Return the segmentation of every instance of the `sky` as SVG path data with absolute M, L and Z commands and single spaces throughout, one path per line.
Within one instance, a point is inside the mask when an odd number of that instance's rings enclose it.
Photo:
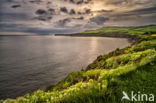
M 107 26 L 136 26 L 145 25 L 156 24 L 156 0 L 0 0 L 0 34 L 8 33 L 13 33 L 22 32 L 27 33 L 48 34 L 52 34 L 69 33 L 82 32 L 82 31 L 95 29 Z

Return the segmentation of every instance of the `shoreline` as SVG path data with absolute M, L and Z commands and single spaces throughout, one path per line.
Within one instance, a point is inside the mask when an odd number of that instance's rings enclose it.
M 87 35 L 79 33 L 80 34 L 54 34 L 54 36 L 63 36 L 76 37 L 102 37 L 115 38 L 124 38 L 129 39 L 127 40 L 134 42 L 132 41 L 136 41 L 141 38 L 137 35 L 121 34 L 123 35 L 113 34 L 114 35 L 106 34 L 87 34 Z
M 130 47 L 136 44 L 138 44 L 144 40 L 141 40 L 141 38 L 138 38 L 134 40 L 131 38 L 127 38 L 129 41 L 130 39 L 131 45 L 127 46 L 123 48 L 119 49 L 121 52 L 128 47 Z M 59 84 L 63 81 L 65 81 L 68 77 L 70 73 L 67 75 L 67 77 L 60 81 L 56 84 L 47 86 L 48 87 L 43 88 L 43 91 L 47 92 L 47 91 L 51 90 L 51 89 Z M 86 71 L 90 70 L 89 67 L 91 65 L 97 62 L 98 60 L 101 56 L 100 54 L 98 57 L 97 55 L 97 57 L 92 63 L 88 64 L 88 66 L 84 69 L 78 70 L 81 71 Z M 117 49 L 108 53 L 104 54 L 101 55 L 107 55 L 115 53 L 117 51 L 118 51 L 118 47 Z M 83 37 L 90 37 L 88 36 L 80 36 Z M 80 37 L 78 36 L 73 36 L 76 37 Z M 93 35 L 92 37 L 94 37 Z M 98 37 L 100 37 L 99 35 Z M 104 37 L 103 35 L 102 37 Z M 115 38 L 114 36 L 113 38 Z M 67 36 L 67 35 L 66 34 L 66 36 Z M 96 35 L 96 37 L 97 37 L 97 36 Z M 133 40 L 133 41 L 132 42 L 132 40 Z M 120 54 L 119 53 L 119 55 L 120 55 Z M 72 73 L 72 72 L 71 71 L 71 73 Z
M 21 94 L 17 95 L 16 95 L 13 97 L 10 96 L 10 98 L 14 98 L 14 99 L 20 96 L 23 96 L 28 93 L 32 93 L 37 90 L 40 89 L 42 90 L 50 86 L 45 84 L 46 85 L 42 87 L 37 89 L 35 87 L 34 90 L 30 91 L 31 92 L 27 92 L 24 94 L 19 95 Z M 114 38 L 113 40 L 115 40 L 118 39 L 116 40 L 118 41 L 119 40 L 121 41 L 121 45 L 122 47 L 120 48 L 126 47 L 127 45 L 123 46 L 124 44 L 122 44 L 122 41 L 126 41 L 128 43 L 128 47 L 130 44 L 131 46 L 132 42 L 130 43 L 127 38 L 125 40 L 124 38 L 120 39 Z M 98 55 L 96 55 L 94 59 L 91 59 L 93 60 L 89 63 L 87 63 L 87 65 L 84 65 L 86 66 L 82 68 L 85 69 L 86 69 L 89 64 L 93 62 L 100 54 Z M 55 83 L 51 82 L 50 83 L 51 86 L 52 84 L 55 85 L 64 79 L 64 78 L 60 80 L 59 80 L 56 82 Z M 111 41 L 110 43 L 109 41 L 110 40 L 112 40 L 111 38 L 110 37 L 106 37 L 107 39 L 106 40 L 108 40 L 108 44 L 109 42 L 111 45 Z M 65 38 L 65 40 L 68 38 L 72 38 L 70 37 L 62 37 L 60 38 Z M 112 51 L 116 49 L 117 48 L 119 47 L 117 45 L 116 48 L 112 48 L 114 49 L 110 51 Z M 80 66 L 79 68 L 77 67 L 79 70 L 78 71 L 82 69 Z M 105 41 L 105 39 L 104 40 L 105 37 L 102 39 L 102 41 Z M 7 99 L 4 95 L 3 99 Z M 102 37 L 95 37 L 98 38 L 101 40 L 101 39 L 100 38 Z M 106 54 L 109 52 L 105 53 L 100 53 L 102 54 Z M 93 37 L 87 37 L 91 39 Z M 101 46 L 101 48 L 104 48 L 104 46 Z M 77 37 L 72 37 L 73 39 Z M 61 37 L 57 37 L 55 38 L 59 38 Z M 80 38 L 76 40 L 82 39 Z M 69 71 L 69 73 L 67 75 L 71 73 Z M 40 87 L 39 84 L 38 87 Z M 86 37 L 81 37 L 84 38 Z M 86 61 L 88 60 L 87 58 Z M 32 63 L 34 63 L 33 61 Z M 53 79 L 52 77 L 51 79 Z M 28 87 L 27 89 L 29 89 Z M 114 44 L 115 46 L 115 43 Z M 53 66 L 52 67 L 53 69 Z M 6 92 L 7 94 L 7 91 Z
M 88 35 L 82 34 L 53 34 L 56 36 L 65 36 L 78 37 L 107 37 L 120 38 L 134 38 L 134 36 L 125 34 L 120 35 L 116 34 L 112 35 L 108 34 L 107 35 L 103 34 L 105 35 L 101 34 L 86 34 Z
M 95 60 L 90 64 L 88 66 L 85 70 L 78 70 L 80 71 L 70 73 L 67 77 L 56 84 L 55 85 L 51 85 L 41 90 L 44 92 L 48 92 L 46 93 L 52 92 L 56 93 L 58 96 L 59 97 L 55 96 L 53 97 L 58 97 L 53 101 L 60 101 L 63 99 L 58 99 L 63 91 L 63 94 L 67 89 L 71 90 L 73 89 L 71 88 L 80 83 L 94 83 L 93 81 L 95 81 L 95 83 L 98 83 L 98 82 L 103 83 L 103 81 L 98 81 L 100 80 L 99 75 L 102 76 L 104 75 L 102 75 L 98 74 L 101 73 L 103 70 L 104 72 L 109 71 L 114 71 L 114 73 L 118 72 L 117 71 L 122 75 L 129 76 L 127 73 L 135 72 L 136 69 L 141 68 L 145 66 L 146 68 L 148 65 L 149 64 L 154 63 L 154 67 L 155 66 L 155 62 L 156 55 L 154 55 L 156 51 L 154 49 L 156 48 L 155 45 L 155 38 L 148 35 L 146 37 L 137 35 L 129 35 L 129 37 L 125 36 L 122 36 L 122 38 L 128 38 L 130 40 L 134 40 L 134 42 L 129 46 L 119 49 L 118 48 L 115 50 L 106 54 L 101 55 L 96 58 L 98 59 Z M 117 61 L 123 65 L 123 67 L 122 66 L 120 67 L 125 69 L 122 70 L 123 69 L 116 70 L 116 67 L 112 66 L 115 64 L 113 64 L 110 66 L 107 65 L 106 61 L 111 60 L 110 58 L 115 58 L 119 57 L 122 58 L 122 55 L 128 56 L 130 55 L 131 56 L 132 54 L 132 60 L 136 53 L 137 54 L 144 53 L 148 56 L 144 58 L 149 58 L 148 55 L 150 56 L 150 52 L 153 59 L 148 60 L 140 57 L 140 59 L 132 62 L 133 63 L 128 66 L 130 66 L 127 70 L 127 61 L 126 61 L 122 60 L 121 61 Z M 108 72 L 108 75 L 102 77 L 106 79 L 107 83 L 105 81 L 103 85 L 102 84 L 102 88 L 104 88 L 104 92 L 106 89 L 110 90 L 114 88 L 109 88 L 108 83 L 109 82 L 113 82 L 108 80 L 110 79 L 109 74 L 111 76 L 117 77 L 121 75 L 118 74 L 112 74 Z M 89 35 L 85 36 L 72 34 L 55 34 L 55 36 L 61 36 L 86 37 L 90 37 L 90 36 Z M 104 36 L 97 35 L 92 35 L 91 37 L 104 37 L 106 36 L 102 35 Z M 117 38 L 121 38 L 120 36 L 115 36 L 115 37 L 111 35 L 111 37 Z M 73 95 L 77 96 L 79 94 L 75 93 L 71 95 Z M 80 89 L 82 91 L 82 95 L 80 96 L 83 96 L 83 91 Z M 85 74 L 88 73 L 88 72 L 92 74 Z M 72 100 L 69 101 L 75 101 L 71 98 Z M 141 88 L 137 87 L 135 87 L 139 89 Z M 116 62 L 116 60 L 114 61 L 111 62 Z M 132 63 L 131 62 L 131 61 L 128 61 L 128 62 Z M 34 91 L 35 93 L 38 91 Z M 120 101 L 120 97 L 119 100 L 117 101 Z M 122 63 L 123 61 L 124 65 Z M 86 77 L 85 75 L 86 75 L 88 76 Z M 106 78 L 107 76 L 108 76 L 108 78 Z M 84 99 L 86 99 L 85 96 Z M 119 34 L 114 34 L 117 35 Z M 105 64 L 100 64 L 103 63 Z M 98 66 L 101 65 L 103 66 Z M 97 75 L 92 75 L 95 74 Z M 97 86 L 96 84 L 95 87 Z M 36 94 L 31 94 L 34 95 Z M 116 98 L 119 96 L 115 97 Z M 142 63 L 143 61 L 143 65 Z M 59 92 L 60 90 L 60 94 Z M 58 91 L 58 95 L 57 93 Z

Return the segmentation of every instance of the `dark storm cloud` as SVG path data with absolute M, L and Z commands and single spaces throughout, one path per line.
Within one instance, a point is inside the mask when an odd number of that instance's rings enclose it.
M 17 8 L 21 7 L 21 5 L 17 5 L 19 4 L 15 5 L 12 5 L 12 8 Z
M 32 0 L 28 2 L 33 3 L 39 4 L 43 1 L 41 0 Z
M 14 0 L 0 0 L 1 5 L 3 3 L 18 3 Z
M 82 17 L 79 17 L 75 18 L 77 17 L 62 19 L 64 20 L 59 20 L 57 23 L 56 27 L 67 27 L 67 23 L 68 24 L 73 20 L 84 20 L 84 17 L 80 16 Z M 73 24 L 73 29 L 75 27 Z M 76 24 L 78 25 L 80 24 Z M 77 27 L 78 27 L 79 26 L 77 26 Z
M 74 4 L 80 5 L 83 4 L 87 4 L 92 0 L 63 0 Z
M 81 16 L 82 17 L 76 19 L 82 20 L 85 18 Z
M 79 4 L 77 5 L 82 4 L 84 3 L 83 0 L 79 0 L 76 4 Z
M 52 19 L 52 17 L 50 16 L 40 16 L 33 18 L 41 21 L 48 21 Z
M 86 15 L 91 13 L 91 9 L 85 8 L 84 11 L 78 11 L 77 14 L 80 15 Z
M 41 15 L 45 15 L 47 12 L 46 11 L 42 9 L 38 9 L 36 12 L 36 14 Z
M 36 12 L 36 13 L 38 16 L 34 18 L 41 21 L 48 21 L 52 19 L 52 15 L 56 14 L 55 13 L 55 9 L 51 8 L 50 7 L 47 11 L 43 9 L 38 9 Z
M 101 9 L 103 10 L 99 10 L 95 12 L 102 13 L 110 13 L 114 11 L 112 10 L 107 10 Z
M 80 20 L 84 20 L 84 17 L 83 16 L 76 18 L 71 18 L 73 19 Z
M 61 12 L 68 13 L 68 11 L 66 7 L 61 7 L 60 10 Z
M 74 3 L 76 2 L 73 0 L 69 0 L 69 2 Z M 64 0 L 66 1 L 68 0 L 66 0 Z
M 95 16 L 97 17 L 90 18 L 90 22 L 94 22 L 99 25 L 101 25 L 105 23 L 105 22 L 109 20 L 109 18 L 106 18 L 102 16 Z
M 53 14 L 51 15 L 55 14 L 55 9 L 51 8 L 48 9 L 49 14 Z
M 49 10 L 40 9 L 39 8 L 36 12 L 37 15 L 54 15 L 55 13 L 55 9 L 51 8 L 47 9 Z
M 86 9 L 85 12 L 85 14 L 90 14 L 91 12 L 91 10 L 90 9 Z
M 72 8 L 69 14 L 72 15 L 76 14 L 75 10 L 73 9 Z
M 68 18 L 61 20 L 58 21 L 56 27 L 66 27 L 68 23 L 69 23 L 73 20 L 84 20 L 84 17 L 82 16 L 80 17 L 76 17 L 78 18 L 72 17 L 74 18 Z M 79 26 L 74 25 L 73 28 L 76 26 L 77 27 Z M 77 25 L 79 25 L 78 23 Z M 82 25 L 81 24 L 81 26 L 82 26 Z
M 78 12 L 79 15 L 82 15 L 82 12 Z
M 67 19 L 59 20 L 57 24 L 57 25 L 62 27 L 66 26 L 67 23 L 71 22 L 71 19 L 69 18 L 65 18 Z

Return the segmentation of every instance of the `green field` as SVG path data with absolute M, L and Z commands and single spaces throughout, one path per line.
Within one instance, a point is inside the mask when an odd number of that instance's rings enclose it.
M 123 34 L 128 35 L 145 35 L 150 34 L 148 35 L 156 33 L 156 29 L 155 31 L 156 25 L 150 25 L 152 26 L 148 26 L 136 27 L 106 27 L 96 30 L 94 30 L 82 32 L 82 34 L 86 35 L 91 34 L 102 35 L 106 35 L 106 34 L 110 35 L 115 34 L 119 34 L 123 35 L 121 34 L 125 35 Z
M 31 94 L 27 94 L 23 97 L 19 97 L 16 99 L 8 99 L 0 102 L 7 103 L 123 103 L 131 103 L 132 101 L 125 100 L 121 101 L 122 96 L 123 96 L 122 92 L 124 91 L 129 94 L 132 90 L 136 93 L 149 94 L 156 94 L 156 40 L 155 36 L 153 36 L 156 32 L 156 26 L 145 26 L 143 27 L 128 27 L 124 28 L 120 27 L 107 27 L 92 31 L 88 31 L 78 34 L 85 35 L 124 35 L 131 35 L 137 37 L 137 38 L 134 44 L 128 47 L 121 49 L 117 49 L 114 51 L 104 55 L 99 56 L 93 63 L 88 66 L 86 70 L 83 70 L 71 73 L 63 80 L 56 85 L 50 86 L 43 90 L 38 90 Z M 140 100 L 141 103 L 146 103 L 146 98 L 143 98 L 143 101 Z M 76 35 L 75 33 L 71 35 Z
M 140 37 L 140 35 L 143 39 L 143 37 L 145 38 L 152 34 L 156 34 L 156 25 L 152 25 L 148 26 L 134 27 L 104 27 L 100 29 L 95 30 L 91 30 L 80 33 L 70 34 L 56 34 L 56 36 L 60 36 L 58 35 L 63 36 L 61 35 L 66 36 L 97 36 L 112 37 L 132 37 L 136 36 L 136 35 Z
M 103 34 L 108 33 L 122 33 L 134 35 L 137 34 L 151 33 L 155 33 L 156 32 L 155 27 L 156 29 L 156 25 L 150 25 L 152 26 L 148 26 L 136 27 L 105 27 L 100 29 L 94 30 L 83 32 L 83 34 L 93 34 L 91 33 L 95 34 L 93 33 L 100 34 L 105 33 Z

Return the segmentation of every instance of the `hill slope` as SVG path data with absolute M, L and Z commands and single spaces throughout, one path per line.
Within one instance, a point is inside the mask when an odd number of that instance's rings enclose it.
M 40 90 L 36 91 L 32 94 L 28 94 L 22 97 L 18 97 L 17 99 L 8 99 L 1 102 L 6 103 L 121 103 L 121 99 L 123 95 L 121 92 L 126 91 L 129 95 L 132 90 L 136 93 L 141 92 L 141 93 L 152 94 L 150 93 L 156 94 L 156 89 L 155 85 L 156 81 L 156 43 L 155 34 L 156 30 L 156 26 L 152 26 L 148 27 L 144 27 L 138 28 L 136 27 L 129 31 L 130 28 L 119 28 L 115 27 L 110 29 L 116 31 L 122 31 L 124 32 L 128 29 L 129 33 L 128 35 L 134 35 L 138 37 L 135 43 L 131 46 L 122 49 L 118 49 L 108 54 L 100 56 L 91 64 L 87 68 L 86 70 L 70 73 L 67 78 L 63 80 L 56 85 L 50 86 L 44 90 Z M 98 35 L 99 31 L 105 33 L 105 31 L 109 31 L 109 28 L 103 28 L 96 31 L 90 31 L 82 33 L 84 35 L 88 34 L 93 33 Z M 131 101 L 125 100 L 122 102 L 129 102 Z M 114 34 L 117 35 L 119 34 Z

